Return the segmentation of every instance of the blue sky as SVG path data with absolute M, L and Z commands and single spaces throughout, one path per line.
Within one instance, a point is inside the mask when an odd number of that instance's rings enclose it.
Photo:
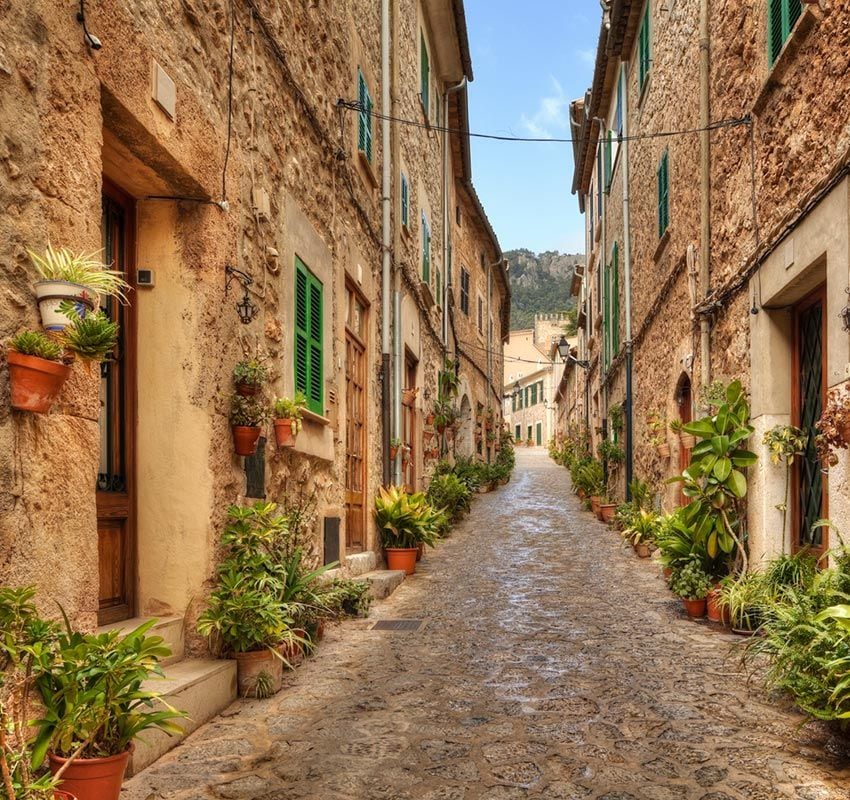
M 569 101 L 582 96 L 591 83 L 601 13 L 599 0 L 465 0 L 465 5 L 475 78 L 470 87 L 470 129 L 474 132 L 560 138 L 569 136 Z M 525 247 L 534 251 L 584 252 L 584 233 L 576 197 L 570 194 L 572 178 L 572 152 L 570 144 L 497 142 L 472 139 L 473 180 L 504 250 Z

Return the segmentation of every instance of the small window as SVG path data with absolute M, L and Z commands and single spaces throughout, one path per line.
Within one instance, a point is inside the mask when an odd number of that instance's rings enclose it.
M 669 227 L 669 153 L 665 150 L 658 168 L 657 174 L 658 196 L 658 233 L 660 239 Z
M 521 426 L 522 425 L 518 424 L 515 427 L 515 441 L 518 442 L 521 440 Z
M 358 97 L 360 109 L 358 117 L 358 150 L 363 153 L 369 163 L 372 163 L 373 153 L 373 103 L 363 73 L 358 68 Z
M 296 256 L 295 265 L 295 337 L 294 360 L 295 386 L 296 390 L 304 393 L 308 400 L 307 406 L 310 411 L 320 415 L 324 415 L 323 396 L 323 285 L 309 270 L 303 262 Z
M 639 91 L 643 90 L 649 75 L 651 60 L 650 4 L 648 0 L 646 6 L 642 19 L 639 34 L 639 62 L 638 66 L 639 86 Z
M 532 426 L 530 423 L 527 427 L 527 439 L 530 443 L 533 439 L 532 434 Z
M 401 223 L 404 228 L 409 228 L 409 183 L 406 175 L 402 172 L 401 177 Z
M 430 285 L 431 269 L 431 233 L 425 212 L 422 212 L 422 278 L 425 283 Z
M 771 65 L 775 62 L 802 12 L 802 0 L 768 0 L 768 44 L 769 60 Z
M 430 119 L 430 63 L 424 32 L 420 32 L 420 98 L 426 118 Z
M 460 286 L 460 304 L 461 310 L 465 315 L 469 316 L 469 301 L 470 275 L 466 268 L 461 267 Z

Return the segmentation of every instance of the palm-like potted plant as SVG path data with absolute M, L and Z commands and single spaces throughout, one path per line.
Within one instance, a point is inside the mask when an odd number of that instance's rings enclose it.
M 273 411 L 276 441 L 279 447 L 290 447 L 295 445 L 295 438 L 301 429 L 303 412 L 307 405 L 307 398 L 300 390 L 291 398 L 279 398 L 275 400 Z
M 245 397 L 237 394 L 232 396 L 230 414 L 230 420 L 236 454 L 242 456 L 252 456 L 256 451 L 257 443 L 261 434 L 261 426 L 267 414 L 266 409 L 256 397 Z
M 35 663 L 36 683 L 44 707 L 33 746 L 33 764 L 37 769 L 47 756 L 53 776 L 61 780 L 61 787 L 81 800 L 118 800 L 123 778 L 135 738 L 147 730 L 156 729 L 177 736 L 183 732 L 175 720 L 187 715 L 168 706 L 158 694 L 144 690 L 141 685 L 153 675 L 162 675 L 160 662 L 171 654 L 160 637 L 145 635 L 156 622 L 152 619 L 128 633 L 116 630 L 98 634 L 84 634 L 73 631 L 66 618 L 66 630 L 59 634 L 55 652 L 42 650 Z
M 99 253 L 76 253 L 65 247 L 55 249 L 50 244 L 42 256 L 28 249 L 30 258 L 41 278 L 35 285 L 43 326 L 49 331 L 62 331 L 71 321 L 60 307 L 69 301 L 81 316 L 100 307 L 100 296 L 111 296 L 123 303 L 127 302 L 126 294 L 131 288 L 125 281 L 121 272 L 109 269 L 99 258 Z
M 704 570 L 698 558 L 691 558 L 680 568 L 674 571 L 670 581 L 670 587 L 673 592 L 682 599 L 687 615 L 692 618 L 700 618 L 706 615 L 706 598 L 711 586 L 711 581 L 709 576 Z
M 404 570 L 409 576 L 415 572 L 416 556 L 420 545 L 434 546 L 441 522 L 441 514 L 432 507 L 423 493 L 410 494 L 403 488 L 391 486 L 387 488 L 381 488 L 379 494 L 375 499 L 375 521 L 381 535 L 389 570 Z
M 47 414 L 70 373 L 70 368 L 62 362 L 63 348 L 56 340 L 39 331 L 25 330 L 10 339 L 7 354 L 10 376 L 11 404 L 14 409 Z

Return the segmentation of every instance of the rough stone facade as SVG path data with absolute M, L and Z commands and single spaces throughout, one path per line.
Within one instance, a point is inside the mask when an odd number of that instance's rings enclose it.
M 84 251 L 100 250 L 102 193 L 111 184 L 127 197 L 133 267 L 154 270 L 153 288 L 135 287 L 130 298 L 135 337 L 129 395 L 135 406 L 134 447 L 126 478 L 132 483 L 128 615 L 186 615 L 189 633 L 214 571 L 219 533 L 228 504 L 247 501 L 245 464 L 233 452 L 228 417 L 231 371 L 245 344 L 267 349 L 275 372 L 268 397 L 294 394 L 294 273 L 297 256 L 323 286 L 323 414 L 309 414 L 294 448 L 277 450 L 269 428 L 264 461 L 264 495 L 273 501 L 303 490 L 316 495 L 313 554 L 323 559 L 322 520 L 340 518 L 341 556 L 346 555 L 346 453 L 347 445 L 346 334 L 349 288 L 364 304 L 365 416 L 364 549 L 380 549 L 368 510 L 383 475 L 381 352 L 382 317 L 380 177 L 383 157 L 379 119 L 372 119 L 372 160 L 359 151 L 357 111 L 338 108 L 337 99 L 357 101 L 361 73 L 377 110 L 381 99 L 380 2 L 242 0 L 230 6 L 211 0 L 189 0 L 177 6 L 147 0 L 140 4 L 87 5 L 86 23 L 104 47 L 89 49 L 73 13 L 53 2 L 5 4 L 0 11 L 6 38 L 0 54 L 0 195 L 0 339 L 39 323 L 26 247 L 42 251 L 48 242 Z M 98 625 L 99 569 L 95 479 L 99 470 L 98 371 L 78 364 L 51 414 L 38 416 L 9 411 L 7 369 L 0 374 L 0 584 L 38 584 L 43 604 L 60 601 L 75 623 L 90 629 Z M 421 208 L 429 211 L 434 269 L 443 270 L 443 136 L 437 131 L 393 125 L 392 268 L 402 310 L 397 337 L 420 361 L 420 387 L 434 394 L 443 356 L 441 308 L 420 285 Z M 447 83 L 471 74 L 462 8 L 403 1 L 394 10 L 392 36 L 394 114 L 413 121 L 423 117 L 419 94 L 420 34 L 432 49 L 434 103 Z M 226 289 L 226 265 L 252 276 L 249 296 L 260 312 L 249 325 L 241 325 L 234 306 L 243 293 L 236 280 Z M 173 115 L 152 96 L 157 68 L 175 83 Z M 404 170 L 411 181 L 410 232 L 402 232 L 399 177 Z M 494 387 L 470 383 L 471 402 L 492 402 Z M 506 314 L 510 298 L 502 289 L 496 305 Z M 502 257 L 497 245 L 487 241 L 491 262 Z
M 679 472 L 689 455 L 668 430 L 671 458 L 661 458 L 651 444 L 647 419 L 654 411 L 668 421 L 701 414 L 700 387 L 703 381 L 740 379 L 751 393 L 755 434 L 749 445 L 763 457 L 751 474 L 750 519 L 751 549 L 757 558 L 800 544 L 799 521 L 782 530 L 782 471 L 770 468 L 760 435 L 775 424 L 799 424 L 793 325 L 796 305 L 818 286 L 824 287 L 825 389 L 844 383 L 849 348 L 839 320 L 847 281 L 847 168 L 850 139 L 843 110 L 842 77 L 848 68 L 848 3 L 807 2 L 785 36 L 781 52 L 768 53 L 768 3 L 745 7 L 729 1 L 709 4 L 709 120 L 718 127 L 709 134 L 710 176 L 708 192 L 710 240 L 701 242 L 700 121 L 700 3 L 696 0 L 672 3 L 648 2 L 613 4 L 609 29 L 603 27 L 592 90 L 572 106 L 574 131 L 577 135 L 575 189 L 587 219 L 588 267 L 579 289 L 583 309 L 578 358 L 589 360 L 590 424 L 596 438 L 612 403 L 623 401 L 629 345 L 633 356 L 634 474 L 661 489 L 668 509 L 682 501 L 677 489 L 663 486 L 662 480 Z M 602 315 L 608 307 L 600 272 L 617 242 L 619 250 L 619 353 L 605 377 L 600 374 Z M 841 495 L 848 471 L 844 460 L 830 473 L 823 511 L 843 519 L 849 514 Z M 669 177 L 669 226 L 659 231 L 658 169 L 666 151 Z M 640 86 L 640 30 L 646 16 L 650 22 L 648 74 Z M 609 191 L 597 192 L 605 177 L 605 139 L 612 130 L 614 154 Z M 709 363 L 701 364 L 700 319 L 710 321 Z M 700 295 L 700 260 L 707 251 L 709 295 Z M 621 104 L 626 140 L 617 145 L 617 101 Z M 626 78 L 618 100 L 617 83 L 622 69 Z

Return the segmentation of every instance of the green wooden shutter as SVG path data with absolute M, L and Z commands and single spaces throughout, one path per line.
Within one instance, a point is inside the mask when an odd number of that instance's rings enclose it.
M 613 135 L 611 130 L 608 130 L 605 142 L 605 151 L 604 158 L 605 174 L 604 178 L 605 182 L 605 189 L 606 193 L 610 192 L 612 177 L 612 141 Z
M 537 383 L 531 385 L 531 405 L 533 406 L 537 404 Z
M 612 264 L 610 283 L 611 283 L 611 326 L 610 333 L 611 341 L 610 354 L 612 359 L 616 357 L 619 351 L 619 321 L 620 317 L 619 302 L 619 281 L 618 258 L 618 245 L 615 241 L 613 249 Z
M 430 237 L 431 237 L 430 230 L 425 213 L 423 211 L 422 216 L 422 279 L 426 284 L 430 284 L 430 252 L 431 248 Z
M 659 239 L 663 236 L 669 225 L 669 162 L 668 153 L 666 150 L 660 162 L 657 173 L 658 191 L 658 219 Z
M 650 13 L 649 2 L 647 2 L 641 24 L 639 36 L 639 89 L 642 91 L 647 79 L 650 68 Z
M 771 65 L 775 62 L 802 12 L 802 0 L 768 0 L 768 49 L 769 61 Z
M 603 287 L 602 294 L 603 316 L 602 355 L 604 368 L 607 370 L 610 359 L 609 355 L 610 349 L 610 313 L 609 309 L 610 293 L 610 264 L 606 263 L 601 267 L 603 275 Z
M 518 424 L 515 427 L 515 441 L 518 442 L 521 440 L 521 426 L 522 425 Z
M 295 351 L 294 356 L 295 388 L 307 397 L 309 410 L 319 415 L 324 415 L 323 398 L 323 339 L 322 335 L 323 293 L 322 284 L 309 271 L 302 261 L 296 256 L 295 283 Z
M 437 305 L 442 307 L 442 279 L 441 272 L 438 268 L 435 272 L 436 284 L 436 289 Z
M 358 149 L 363 152 L 369 162 L 372 162 L 373 140 L 372 116 L 373 104 L 362 71 L 358 68 L 358 100 L 360 108 L 358 119 Z
M 424 36 L 421 32 L 420 50 L 421 64 L 421 81 L 420 94 L 421 100 L 426 116 L 430 119 L 430 67 L 428 53 Z

